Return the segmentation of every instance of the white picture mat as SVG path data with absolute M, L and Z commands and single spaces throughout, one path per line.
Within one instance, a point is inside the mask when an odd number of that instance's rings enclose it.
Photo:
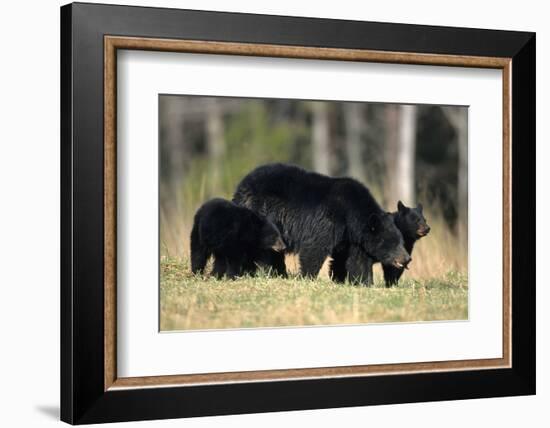
M 117 198 L 117 375 L 124 377 L 392 363 L 439 361 L 502 357 L 502 74 L 500 70 L 247 57 L 132 51 L 118 51 L 117 112 L 118 179 Z M 161 93 L 229 96 L 465 105 L 469 108 L 469 321 L 378 324 L 346 326 L 199 331 L 164 333 L 158 331 L 159 286 L 158 209 L 158 97 Z

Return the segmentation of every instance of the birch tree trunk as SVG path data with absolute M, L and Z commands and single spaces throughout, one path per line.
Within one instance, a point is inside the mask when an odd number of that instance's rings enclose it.
M 398 200 L 402 200 L 406 205 L 415 205 L 415 162 L 416 140 L 416 106 L 404 105 L 390 105 L 386 107 L 386 143 L 385 147 L 386 169 L 386 178 L 385 195 L 386 205 L 390 210 L 394 210 Z
M 398 198 L 413 206 L 416 204 L 415 190 L 415 164 L 416 142 L 416 106 L 408 105 L 401 105 L 400 109 L 399 144 L 397 152 L 397 169 L 396 174 Z
M 328 105 L 324 102 L 314 102 L 312 105 L 313 118 L 312 125 L 312 149 L 313 169 L 317 172 L 324 174 L 330 175 L 331 170 L 330 165 L 330 139 L 329 122 Z
M 458 155 L 458 212 L 457 231 L 459 239 L 459 244 L 462 250 L 466 253 L 468 244 L 468 151 L 468 114 L 466 109 L 457 107 L 446 107 L 442 109 L 447 119 L 454 129 L 457 135 Z
M 212 98 L 206 99 L 206 124 L 207 146 L 210 163 L 210 188 L 211 192 L 218 191 L 220 184 L 222 163 L 225 152 L 224 130 L 223 123 L 223 115 L 219 100 Z
M 348 175 L 360 181 L 364 181 L 365 178 L 362 151 L 362 135 L 364 131 L 364 123 L 362 119 L 366 106 L 359 103 L 346 103 L 344 106 L 344 117 L 346 133 L 345 141 L 346 145 L 346 152 Z

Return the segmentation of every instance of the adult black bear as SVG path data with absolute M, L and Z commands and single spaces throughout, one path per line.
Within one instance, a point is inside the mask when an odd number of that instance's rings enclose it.
M 212 274 L 220 279 L 224 274 L 231 279 L 242 274 L 253 274 L 256 269 L 256 261 L 261 258 L 263 251 L 270 249 L 276 251 L 282 251 L 285 247 L 284 243 L 278 230 L 274 224 L 250 210 L 223 199 L 217 198 L 209 201 L 200 207 L 195 215 L 191 236 L 191 268 L 193 273 L 202 273 L 210 256 L 214 256 L 214 266 Z
M 407 207 L 399 200 L 397 206 L 398 210 L 392 213 L 395 224 L 403 235 L 405 248 L 411 256 L 416 241 L 429 233 L 430 229 L 423 214 L 423 208 L 420 203 L 414 208 Z M 396 285 L 404 271 L 404 267 L 401 268 L 390 265 L 383 264 L 384 278 L 387 286 Z
M 313 276 L 317 275 L 326 257 L 337 254 L 344 257 L 353 243 L 374 262 L 379 261 L 397 266 L 406 266 L 410 258 L 404 247 L 403 237 L 396 227 L 391 216 L 382 210 L 365 186 L 350 178 L 333 178 L 316 173 L 306 171 L 298 167 L 284 164 L 269 164 L 255 169 L 246 176 L 238 186 L 233 199 L 235 203 L 250 209 L 263 216 L 269 216 L 280 230 L 287 245 L 286 252 L 298 253 L 302 275 Z M 284 270 L 284 254 L 271 252 L 270 265 L 281 274 Z M 372 271 L 360 265 L 357 272 L 361 275 L 357 280 L 368 284 L 372 283 Z M 349 266 L 350 271 L 354 272 L 353 266 Z M 344 266 L 349 261 L 343 260 Z

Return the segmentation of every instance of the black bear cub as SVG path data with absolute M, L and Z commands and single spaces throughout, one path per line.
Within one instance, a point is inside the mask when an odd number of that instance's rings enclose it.
M 281 251 L 285 249 L 285 245 L 277 228 L 272 222 L 250 210 L 223 199 L 217 198 L 209 201 L 201 206 L 195 215 L 191 236 L 191 268 L 193 273 L 202 273 L 210 256 L 214 255 L 214 266 L 212 274 L 220 279 L 224 274 L 231 279 L 244 274 L 253 274 L 256 270 L 256 262 L 260 261 L 265 250 Z
M 416 241 L 429 233 L 430 229 L 423 214 L 423 208 L 420 203 L 414 208 L 407 207 L 399 200 L 397 205 L 398 211 L 391 213 L 395 224 L 403 236 L 405 249 L 411 255 Z M 397 284 L 406 267 L 396 267 L 392 265 L 383 264 L 384 278 L 387 286 L 389 286 Z

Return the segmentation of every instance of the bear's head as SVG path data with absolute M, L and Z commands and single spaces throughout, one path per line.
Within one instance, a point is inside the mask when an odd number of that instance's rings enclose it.
M 393 214 L 395 223 L 405 238 L 408 239 L 416 240 L 427 235 L 430 231 L 430 229 L 423 214 L 423 206 L 419 203 L 416 208 L 407 207 L 399 200 L 397 206 L 398 211 Z
M 260 247 L 263 249 L 272 249 L 279 252 L 286 250 L 286 246 L 278 228 L 274 223 L 267 219 L 263 219 L 263 224 L 261 230 L 261 240 Z
M 404 246 L 403 236 L 395 224 L 392 215 L 387 213 L 382 212 L 375 214 L 371 214 L 368 219 L 364 233 L 362 246 L 367 254 L 386 265 L 392 265 L 398 268 L 406 268 L 412 259 Z

